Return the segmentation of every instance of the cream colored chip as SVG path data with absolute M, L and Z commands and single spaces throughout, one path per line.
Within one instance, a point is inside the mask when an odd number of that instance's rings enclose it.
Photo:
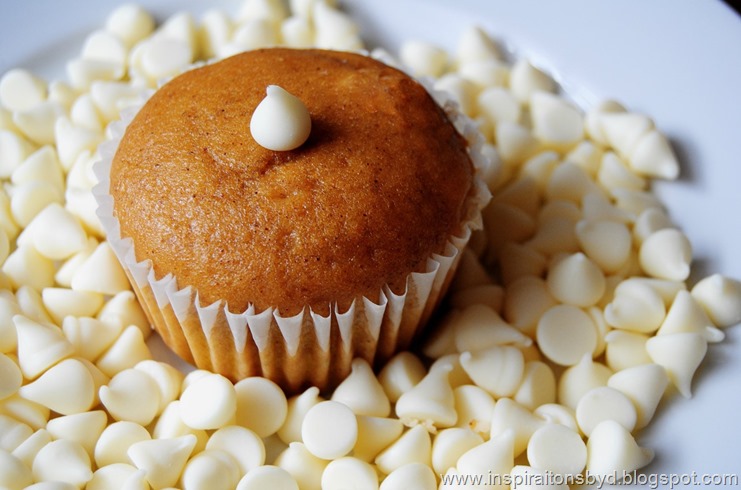
M 138 363 L 142 361 L 151 359 L 152 355 L 144 340 L 141 330 L 137 327 L 132 325 L 124 329 L 120 335 L 110 347 L 96 360 L 95 364 L 102 372 L 111 377 L 122 371 L 133 367 Z
M 425 368 L 421 361 L 413 354 L 409 352 L 401 352 L 393 357 L 384 367 L 379 374 L 378 379 L 390 401 L 395 403 L 401 395 L 409 390 L 419 382 L 425 375 Z
M 448 64 L 448 56 L 446 51 L 435 45 L 427 42 L 411 40 L 403 43 L 399 50 L 399 55 L 400 61 L 408 67 L 415 76 L 424 76 L 437 77 L 443 74 Z
M 511 72 L 510 83 L 512 91 L 521 103 L 528 103 L 534 93 L 539 91 L 546 92 L 555 92 L 556 86 L 552 78 L 531 64 L 528 60 L 521 58 L 513 64 Z
M 389 474 L 398 468 L 411 463 L 421 463 L 431 467 L 431 442 L 430 435 L 426 429 L 421 426 L 414 426 L 406 431 L 403 435 L 376 457 L 375 463 L 380 471 L 386 474 Z
M 628 158 L 636 148 L 640 141 L 654 126 L 653 121 L 645 115 L 621 111 L 602 112 L 599 118 L 599 124 L 608 144 L 624 158 Z
M 30 181 L 19 185 L 14 188 L 10 203 L 10 208 L 13 218 L 17 224 L 24 227 L 30 225 L 36 216 L 40 213 L 48 206 L 54 203 L 58 204 L 62 203 L 62 195 L 58 188 L 53 184 L 47 181 L 40 180 L 38 181 Z M 62 247 L 69 245 L 63 244 Z
M 129 290 L 131 287 L 127 277 L 113 251 L 107 242 L 102 242 L 77 270 L 71 281 L 71 285 L 72 289 L 83 291 L 96 292 L 109 295 L 114 295 L 122 291 Z
M 514 455 L 518 456 L 526 450 L 528 442 L 534 432 L 544 425 L 544 419 L 535 416 L 527 408 L 508 398 L 503 398 L 497 401 L 492 417 L 490 439 L 507 436 L 511 439 Z
M 183 489 L 196 489 L 207 488 L 215 490 L 231 490 L 235 488 L 242 475 L 236 462 L 229 453 L 218 450 L 207 450 L 197 454 L 189 460 L 184 469 L 180 479 Z
M 97 441 L 94 451 L 94 459 L 97 466 L 102 467 L 117 463 L 122 463 L 133 464 L 127 453 L 128 448 L 133 444 L 141 441 L 150 440 L 151 436 L 147 430 L 140 425 L 133 422 L 123 421 L 113 423 L 104 429 Z
M 13 321 L 13 317 L 21 313 L 21 310 L 14 295 L 10 291 L 0 290 L 0 352 L 5 353 L 10 353 L 16 350 L 17 346 L 17 336 L 16 327 Z
M 718 274 L 714 274 L 701 280 L 692 288 L 691 293 L 693 297 L 703 308 L 715 325 L 722 328 L 734 325 L 741 321 L 741 282 Z
M 49 369 L 34 381 L 21 387 L 19 393 L 22 397 L 42 405 L 60 414 L 67 415 L 84 412 L 91 408 L 95 398 L 95 386 L 92 376 L 86 367 L 79 361 L 75 359 L 65 359 Z
M 569 148 L 583 139 L 583 118 L 581 113 L 574 105 L 562 98 L 549 92 L 536 91 L 531 94 L 529 103 L 533 126 L 533 133 L 543 144 L 557 148 Z M 515 90 L 514 81 L 512 90 Z
M 689 292 L 685 290 L 681 290 L 676 295 L 662 324 L 656 335 L 664 335 L 673 333 L 692 332 L 699 333 L 705 337 L 708 342 L 719 342 L 723 340 L 725 336 L 724 332 L 715 327 L 705 312 Z
M 665 368 L 671 382 L 685 398 L 691 397 L 691 383 L 695 372 L 704 358 L 707 351 L 707 341 L 703 335 L 698 333 L 673 333 L 664 335 L 653 337 L 646 342 L 646 350 L 651 360 L 657 364 Z
M 636 425 L 637 419 L 636 409 L 628 397 L 617 390 L 606 386 L 592 388 L 582 396 L 576 407 L 576 419 L 582 432 L 589 436 L 597 425 L 604 420 L 614 420 L 624 427 L 627 431 L 632 432 Z
M 13 359 L 4 354 L 0 354 L 0 400 L 7 398 L 16 393 L 23 383 L 23 377 L 19 366 Z
M 432 444 L 431 455 L 432 467 L 437 474 L 445 474 L 450 468 L 454 468 L 457 462 L 462 455 L 471 449 L 479 445 L 483 444 L 484 440 L 480 435 L 470 429 L 464 428 L 451 428 L 440 431 L 435 437 Z
M 527 346 L 533 343 L 531 339 L 512 326 L 505 323 L 495 310 L 485 305 L 477 304 L 465 308 L 453 321 L 454 336 L 457 352 L 484 350 L 492 346 L 503 345 Z
M 287 444 L 297 441 L 301 441 L 301 427 L 306 413 L 312 407 L 323 400 L 319 395 L 319 389 L 316 387 L 312 387 L 305 390 L 302 394 L 294 396 L 287 401 L 287 408 L 285 420 L 277 432 L 281 440 Z
M 12 452 L 19 446 L 29 437 L 33 434 L 33 429 L 29 426 L 10 417 L 4 415 L 0 415 L 0 450 Z
M 80 444 L 69 440 L 61 439 L 49 443 L 40 450 L 34 459 L 32 469 L 34 480 L 38 482 L 43 481 L 59 481 L 68 483 L 79 488 L 85 485 L 92 477 L 91 461 L 88 455 Z
M 378 481 L 378 477 L 374 468 L 369 464 L 359 459 L 352 457 L 343 457 L 329 462 L 322 475 L 321 484 L 323 490 L 342 490 L 347 488 L 348 482 L 352 482 L 353 487 L 358 490 L 377 490 L 379 486 Z
M 545 196 L 548 201 L 565 201 L 577 204 L 581 203 L 584 197 L 591 194 L 601 194 L 600 188 L 582 168 L 571 162 L 565 161 L 555 167 L 549 176 L 545 192 Z
M 152 332 L 152 328 L 147 317 L 137 299 L 132 291 L 121 291 L 107 301 L 97 314 L 97 318 L 104 323 L 122 328 L 133 325 L 137 326 L 142 332 L 144 339 L 147 339 Z
M 484 389 L 474 385 L 462 385 L 457 387 L 452 391 L 455 399 L 455 410 L 457 414 L 457 420 L 456 427 L 469 429 L 482 436 L 488 437 L 491 429 L 491 421 L 494 410 L 495 404 L 494 398 Z
M 593 361 L 590 354 L 584 354 L 581 360 L 576 364 L 563 371 L 558 382 L 558 402 L 574 410 L 575 410 L 580 399 L 589 391 L 596 387 L 606 386 L 609 379 L 613 374 L 613 370 L 601 363 Z
M 605 290 L 605 279 L 604 274 L 595 263 L 582 253 L 578 253 L 566 257 L 550 267 L 547 278 L 549 290 L 553 297 L 565 304 L 583 307 L 592 306 L 601 298 Z
M 105 25 L 106 30 L 114 34 L 125 43 L 129 47 L 151 34 L 155 26 L 155 21 L 151 14 L 139 5 L 133 4 L 125 4 L 114 9 L 109 15 L 106 20 Z
M 31 108 L 21 111 L 17 111 L 13 113 L 13 122 L 20 132 L 33 143 L 40 145 L 46 145 L 55 143 L 55 122 L 58 117 L 66 116 L 64 106 L 54 101 L 44 101 Z
M 228 453 L 236 462 L 242 474 L 265 463 L 265 446 L 262 440 L 252 431 L 243 427 L 235 426 L 226 426 L 214 432 L 209 439 L 205 450 L 219 450 Z
M 525 244 L 546 256 L 553 257 L 562 254 L 574 254 L 579 252 L 579 246 L 575 231 L 575 227 L 578 220 L 573 217 L 567 216 L 556 216 L 546 219 L 540 220 L 539 227 L 532 239 Z
M 351 409 L 357 415 L 384 417 L 388 416 L 391 411 L 390 403 L 381 385 L 367 361 L 361 358 L 357 358 L 352 361 L 351 372 L 335 389 L 330 399 L 342 403 Z
M 160 392 L 158 413 L 162 412 L 166 406 L 178 398 L 180 391 L 184 375 L 174 367 L 164 362 L 160 362 L 152 360 L 145 360 L 136 364 L 133 368 L 148 374 L 156 383 Z
M 103 304 L 104 301 L 103 294 L 83 291 L 77 291 L 66 288 L 45 288 L 42 292 L 43 304 L 56 324 L 61 324 L 63 319 L 68 316 L 81 317 L 91 317 L 95 315 Z
M 341 50 L 356 49 L 363 46 L 358 37 L 359 29 L 355 22 L 347 15 L 324 2 L 316 2 L 312 9 L 314 24 L 316 31 L 315 47 L 326 49 L 337 49 Z
M 61 166 L 56 155 L 55 149 L 51 146 L 43 146 L 28 156 L 15 170 L 10 177 L 13 184 L 19 185 L 34 181 L 47 181 L 60 191 L 62 191 L 64 186 L 64 178 Z
M 89 150 L 92 154 L 95 150 L 104 137 L 100 131 L 94 131 L 87 128 L 76 126 L 67 117 L 61 117 L 56 120 L 55 127 L 55 142 L 60 162 L 65 171 L 69 171 L 82 151 Z
M 649 336 L 645 334 L 620 330 L 612 330 L 605 335 L 606 348 L 605 353 L 605 358 L 607 366 L 615 372 L 639 365 L 651 363 L 652 361 L 647 352 L 646 347 Z
M 20 422 L 24 423 L 37 430 L 45 426 L 50 417 L 50 410 L 46 407 L 21 397 L 17 394 L 14 394 L 4 400 L 0 400 L 0 414 L 8 416 Z
M 324 469 L 327 465 L 328 461 L 317 457 L 307 450 L 303 443 L 297 442 L 291 442 L 288 448 L 281 453 L 275 460 L 275 465 L 286 471 L 295 481 L 301 489 L 312 490 L 321 490 L 321 479 Z
M 587 462 L 587 447 L 579 433 L 559 424 L 546 424 L 534 432 L 527 446 L 527 456 L 529 464 L 537 469 L 563 475 L 580 475 Z
M 28 286 L 22 286 L 16 290 L 16 300 L 21 310 L 21 314 L 32 320 L 43 324 L 54 325 L 54 322 L 48 313 L 45 307 L 41 296 L 38 291 Z
M 33 379 L 61 360 L 71 356 L 74 352 L 72 345 L 65 339 L 59 328 L 35 322 L 21 315 L 17 315 L 12 318 L 16 328 L 18 345 L 17 349 L 19 364 L 25 379 Z
M 85 59 L 111 63 L 117 70 L 124 71 L 126 67 L 128 52 L 127 48 L 122 39 L 112 32 L 105 30 L 97 30 L 89 34 L 86 38 L 82 48 L 81 57 Z
M 579 430 L 574 410 L 566 406 L 555 403 L 540 405 L 532 412 L 535 416 L 549 423 L 564 425 L 574 431 L 578 431 Z
M 536 229 L 535 223 L 532 217 L 518 207 L 503 203 L 492 202 L 483 211 L 483 217 L 489 245 L 495 251 L 508 242 L 520 242 L 529 238 L 535 233 Z
M 637 418 L 636 429 L 644 428 L 650 422 L 663 395 L 669 383 L 669 378 L 664 368 L 656 364 L 644 364 L 617 372 L 608 379 L 607 386 L 621 392 L 632 401 L 636 409 Z
M 352 451 L 353 456 L 367 462 L 372 462 L 379 453 L 399 438 L 404 429 L 404 425 L 400 420 L 393 418 L 386 418 L 363 416 L 357 416 L 358 433 L 357 440 Z
M 510 70 L 506 63 L 495 59 L 487 59 L 489 60 L 472 61 L 459 65 L 457 73 L 464 78 L 469 80 L 480 89 L 497 86 L 505 86 L 508 82 L 510 74 Z
M 616 287 L 613 299 L 604 309 L 604 318 L 611 327 L 634 332 L 645 333 L 653 333 L 659 328 L 666 316 L 666 308 L 663 300 L 656 290 L 644 282 L 633 279 L 629 279 L 622 282 Z
M 0 485 L 11 490 L 22 489 L 27 488 L 33 484 L 34 479 L 31 470 L 23 464 L 20 460 L 4 450 L 0 450 Z
M 310 48 L 314 43 L 315 35 L 312 24 L 305 18 L 298 16 L 292 16 L 284 20 L 280 27 L 280 36 L 286 46 L 297 48 Z
M 107 386 L 101 387 L 99 391 L 100 400 L 113 419 L 119 421 L 131 421 L 143 426 L 151 423 L 158 414 L 160 393 L 156 382 L 148 375 L 141 371 L 130 368 L 122 371 L 113 376 Z
M 92 318 L 78 318 L 73 316 L 65 317 L 62 323 L 62 330 L 66 339 L 70 342 L 74 348 L 76 354 L 90 361 L 95 361 L 105 350 L 109 348 L 118 337 L 121 332 L 120 326 L 106 324 Z
M 686 280 L 689 276 L 692 257 L 692 251 L 690 242 L 684 234 L 678 230 L 669 228 L 657 231 L 648 236 L 641 245 L 639 253 L 640 265 L 650 276 L 661 279 L 681 281 Z
M 212 9 L 206 11 L 201 18 L 198 35 L 199 46 L 201 52 L 205 58 L 214 58 L 222 47 L 230 40 L 234 27 L 234 22 L 226 12 L 216 9 Z
M 513 325 L 531 337 L 535 335 L 536 326 L 543 313 L 558 303 L 551 294 L 544 279 L 534 276 L 523 276 L 508 284 L 505 293 L 503 312 L 504 318 Z
M 485 350 L 474 352 L 465 352 L 460 355 L 460 362 L 464 370 L 476 384 L 498 398 L 514 395 L 521 381 L 524 370 L 524 359 L 521 351 L 515 347 L 507 346 L 496 346 Z
M 180 437 L 165 439 L 152 439 L 144 438 L 138 441 L 132 441 L 123 451 L 126 459 L 131 461 L 134 466 L 145 472 L 145 478 L 153 488 L 162 488 L 175 486 L 196 444 L 196 438 L 192 435 L 185 435 Z
M 93 237 L 88 237 L 86 245 L 84 249 L 63 262 L 54 275 L 54 279 L 57 285 L 71 288 L 71 282 L 77 270 L 87 259 L 97 247 L 99 243 L 97 239 Z
M 538 143 L 535 137 L 528 128 L 520 124 L 507 121 L 502 121 L 495 127 L 495 139 L 497 143 L 497 148 L 504 164 L 509 166 L 521 163 L 533 156 L 538 148 Z
M 469 450 L 458 459 L 456 466 L 457 471 L 461 474 L 474 475 L 485 474 L 508 474 L 514 466 L 513 439 L 513 433 L 510 431 L 497 436 L 493 437 L 488 441 Z
M 416 385 L 410 390 L 402 394 L 395 405 L 395 412 L 398 418 L 407 426 L 421 425 L 433 433 L 439 428 L 454 426 L 457 420 L 453 390 L 448 379 L 453 367 L 449 365 L 439 365 L 431 367 L 427 375 Z
M 287 416 L 287 402 L 284 392 L 273 382 L 263 377 L 252 377 L 241 380 L 233 386 L 236 394 L 236 423 L 253 431 L 260 437 L 267 437 L 278 431 L 285 421 Z
M 556 402 L 556 378 L 551 368 L 546 363 L 539 361 L 528 361 L 525 365 L 524 371 L 521 383 L 513 397 L 515 401 L 532 410 L 543 404 Z
M 448 380 L 452 388 L 473 383 L 471 378 L 464 369 L 460 361 L 460 355 L 456 354 L 449 354 L 438 358 L 434 361 L 430 367 L 430 370 L 441 368 L 445 369 L 452 368 L 449 372 L 448 376 Z
M 434 80 L 433 85 L 436 90 L 443 91 L 455 101 L 457 102 L 462 112 L 466 114 L 473 114 L 476 106 L 476 100 L 478 89 L 474 83 L 456 73 L 450 72 Z
M 237 415 L 240 398 L 235 386 L 226 378 L 218 374 L 206 374 L 185 388 L 180 399 L 180 411 L 183 422 L 190 427 L 196 429 L 217 429 L 231 424 Z
M 209 439 L 209 435 L 205 430 L 199 429 L 194 429 L 186 425 L 182 420 L 180 406 L 180 400 L 175 400 L 168 405 L 157 418 L 153 428 L 151 429 L 152 437 L 156 439 L 169 439 L 189 435 L 196 437 L 196 442 L 194 452 L 199 452 L 205 449 Z
M 437 490 L 437 482 L 435 474 L 429 466 L 419 463 L 412 463 L 398 468 L 384 478 L 379 488 L 381 490 L 402 490 L 406 489 L 423 490 Z
M 52 435 L 45 429 L 39 429 L 29 436 L 12 451 L 12 455 L 20 460 L 26 467 L 31 468 L 34 459 L 42 447 L 43 447 L 52 441 Z M 0 471 L 0 475 L 2 475 L 3 471 Z
M 99 438 L 106 426 L 108 421 L 107 414 L 101 410 L 85 412 L 53 418 L 48 422 L 46 428 L 49 433 L 56 440 L 63 439 L 73 441 L 79 443 L 91 458 L 94 456 L 95 447 Z
M 6 130 L 0 130 L 0 177 L 5 178 L 10 177 L 26 158 L 34 152 L 35 147 L 22 136 L 14 132 Z
M 323 401 L 309 409 L 304 418 L 302 425 L 302 440 L 308 450 L 316 456 L 325 459 L 335 459 L 348 454 L 356 443 L 358 434 L 358 426 L 355 414 L 344 404 L 333 401 Z
M 47 93 L 47 88 L 46 83 L 28 70 L 20 69 L 11 69 L 0 78 L 0 104 L 10 111 L 20 111 L 32 108 L 46 99 Z
M 552 361 L 560 365 L 569 366 L 577 364 L 585 354 L 592 354 L 597 344 L 597 330 L 591 318 L 583 310 L 571 305 L 557 305 L 545 312 L 538 323 L 536 330 L 536 339 L 543 354 Z
M 247 473 L 238 483 L 236 490 L 262 490 L 268 488 L 276 490 L 299 490 L 299 486 L 291 475 L 283 469 L 275 466 L 265 465 L 254 469 Z
M 624 190 L 631 191 L 641 191 L 645 189 L 647 185 L 647 181 L 639 175 L 635 174 L 617 154 L 608 151 L 603 156 L 601 165 L 598 172 L 597 179 L 604 189 L 608 190 L 612 195 L 617 195 L 618 191 Z
M 96 214 L 97 204 L 93 195 L 89 190 L 75 187 L 67 187 L 65 194 L 65 207 L 82 222 L 87 232 L 97 238 L 103 238 L 105 234 L 99 219 Z
M 625 264 L 629 257 L 632 249 L 632 239 L 630 231 L 624 224 L 613 221 L 606 220 L 602 221 L 582 221 L 576 224 L 576 233 L 581 247 L 589 258 L 595 262 L 607 274 L 616 272 Z
M 117 463 L 97 469 L 93 474 L 93 478 L 86 485 L 86 490 L 118 490 L 129 489 L 129 485 L 133 485 L 144 477 L 144 472 L 129 464 Z
M 620 424 L 612 420 L 605 420 L 595 427 L 587 442 L 587 451 L 588 455 L 586 471 L 593 475 L 607 476 L 620 475 L 624 472 L 629 473 L 646 465 L 653 460 L 654 454 L 652 450 L 639 447 L 632 435 Z
M 499 252 L 499 261 L 501 269 L 501 274 L 504 285 L 508 288 L 519 279 L 527 277 L 539 278 L 547 270 L 547 259 L 543 254 L 530 244 L 524 245 L 512 242 L 508 242 L 503 244 Z

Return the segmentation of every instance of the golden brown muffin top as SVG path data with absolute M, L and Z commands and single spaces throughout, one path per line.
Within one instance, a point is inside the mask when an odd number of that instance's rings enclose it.
M 326 315 L 330 303 L 346 309 L 359 294 L 377 300 L 383 284 L 390 284 L 395 292 L 403 291 L 408 272 L 424 270 L 430 254 L 441 252 L 449 236 L 458 232 L 467 211 L 463 206 L 472 190 L 473 167 L 462 138 L 423 87 L 408 76 L 369 57 L 343 52 L 273 48 L 248 52 L 181 74 L 159 89 L 130 123 L 115 155 L 111 171 L 111 192 L 122 235 L 133 239 L 137 260 L 151 259 L 157 278 L 173 273 L 180 287 L 194 286 L 204 304 L 226 299 L 231 312 L 243 312 L 251 302 L 258 310 L 277 306 L 282 314 L 295 314 L 307 305 Z M 305 102 L 313 121 L 309 141 L 295 150 L 280 152 L 267 150 L 255 143 L 249 131 L 250 117 L 272 83 L 282 87 Z

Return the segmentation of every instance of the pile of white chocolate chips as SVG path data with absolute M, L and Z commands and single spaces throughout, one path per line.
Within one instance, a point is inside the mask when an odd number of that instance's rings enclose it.
M 289 400 L 275 384 L 258 376 L 235 383 L 200 369 L 186 374 L 153 358 L 146 342 L 151 329 L 96 220 L 91 167 L 108 124 L 144 90 L 200 61 L 269 45 L 361 49 L 357 26 L 345 14 L 322 0 L 291 0 L 290 11 L 278 0 L 246 0 L 237 16 L 213 9 L 197 19 L 187 13 L 176 14 L 157 27 L 151 14 L 131 4 L 111 12 L 103 28 L 88 35 L 79 57 L 68 62 L 66 79 L 47 83 L 24 69 L 9 70 L 0 80 L 0 337 L 0 487 L 4 489 L 302 489 L 411 489 L 519 487 L 564 488 L 587 477 L 637 469 L 652 461 L 652 451 L 638 446 L 633 435 L 650 422 L 662 397 L 689 394 L 693 374 L 705 356 L 708 343 L 723 340 L 723 328 L 741 321 L 741 283 L 716 274 L 687 289 L 691 257 L 690 244 L 649 189 L 650 178 L 676 178 L 679 168 L 668 142 L 650 119 L 610 101 L 584 112 L 559 94 L 555 81 L 522 58 L 510 65 L 484 31 L 474 27 L 462 33 L 455 55 L 424 42 L 405 42 L 398 56 L 411 74 L 434 77 L 436 87 L 451 92 L 463 110 L 480 124 L 491 163 L 484 176 L 494 196 L 484 213 L 485 231 L 474 236 L 452 287 L 449 312 L 422 350 L 430 365 L 408 351 L 395 356 L 376 376 L 365 361 L 355 360 L 352 373 L 325 401 L 315 387 Z

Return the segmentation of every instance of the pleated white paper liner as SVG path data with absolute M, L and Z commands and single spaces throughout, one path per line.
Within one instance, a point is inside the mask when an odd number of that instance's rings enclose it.
M 309 386 L 317 386 L 323 390 L 331 389 L 349 374 L 352 358 L 361 357 L 379 367 L 396 352 L 407 348 L 439 303 L 453 276 L 462 251 L 474 230 L 482 227 L 481 210 L 492 196 L 480 176 L 489 163 L 480 151 L 484 140 L 473 121 L 460 112 L 456 103 L 446 94 L 432 89 L 430 81 L 420 80 L 468 143 L 468 151 L 475 168 L 474 186 L 468 199 L 460 236 L 451 236 L 442 254 L 433 254 L 427 261 L 426 271 L 409 273 L 404 294 L 396 294 L 386 285 L 381 289 L 378 303 L 360 295 L 344 313 L 332 307 L 329 316 L 321 316 L 307 307 L 297 315 L 284 318 L 275 307 L 258 312 L 252 304 L 243 312 L 231 312 L 224 300 L 204 305 L 193 287 L 179 284 L 172 274 L 157 278 L 150 260 L 137 261 L 133 240 L 121 236 L 119 220 L 114 215 L 113 197 L 109 194 L 112 159 L 128 125 L 153 92 L 145 94 L 140 104 L 124 111 L 120 119 L 108 127 L 110 138 L 100 146 L 101 160 L 93 166 L 99 182 L 92 191 L 98 204 L 97 212 L 110 244 L 121 262 L 150 321 L 168 346 L 185 360 L 201 368 L 222 374 L 234 381 L 250 376 L 264 376 L 280 384 L 288 393 L 295 393 Z

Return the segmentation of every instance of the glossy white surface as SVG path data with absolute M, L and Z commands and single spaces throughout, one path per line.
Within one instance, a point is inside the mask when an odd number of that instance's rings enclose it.
M 717 271 L 741 279 L 741 147 L 741 18 L 719 1 L 625 0 L 621 1 L 563 0 L 554 3 L 546 0 L 353 0 L 344 2 L 346 9 L 361 22 L 366 39 L 393 50 L 404 40 L 416 37 L 451 47 L 462 29 L 472 23 L 480 23 L 518 55 L 524 55 L 553 74 L 579 103 L 588 105 L 606 97 L 616 98 L 629 108 L 650 115 L 672 141 L 683 163 L 680 181 L 655 185 L 673 217 L 690 238 L 695 250 L 694 279 Z M 738 415 L 741 411 L 741 327 L 727 329 L 727 340 L 712 347 L 693 385 L 694 397 L 688 401 L 677 396 L 662 405 L 656 418 L 639 436 L 640 443 L 657 450 L 656 461 L 642 472 L 653 474 L 741 474 L 741 423 Z M 13 1 L 0 0 L 0 73 L 19 65 L 51 78 L 63 76 L 63 63 L 79 50 L 85 35 L 101 25 L 106 15 L 120 1 L 52 0 Z M 213 5 L 237 8 L 238 2 L 152 0 L 143 2 L 161 19 L 180 8 L 200 12 Z

